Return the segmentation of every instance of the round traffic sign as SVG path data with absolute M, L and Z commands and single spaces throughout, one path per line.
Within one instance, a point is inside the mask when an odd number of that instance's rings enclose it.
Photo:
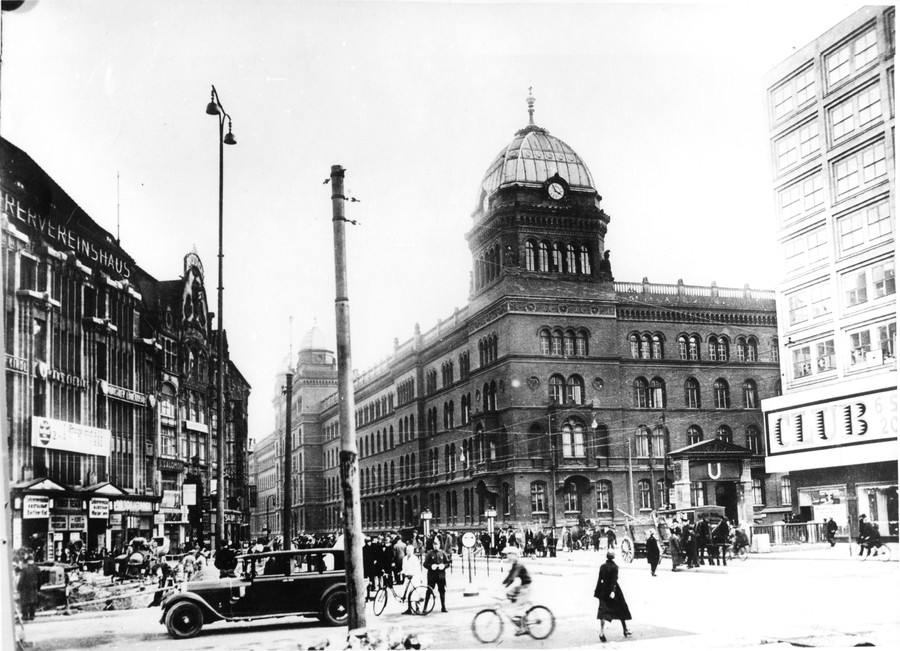
M 462 543 L 464 547 L 469 548 L 474 547 L 476 540 L 474 533 L 470 532 L 465 532 L 462 537 Z

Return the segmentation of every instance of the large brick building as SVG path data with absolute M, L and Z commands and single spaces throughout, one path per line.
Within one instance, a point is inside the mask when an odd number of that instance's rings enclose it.
M 759 290 L 614 281 L 606 237 L 609 220 L 587 166 L 570 146 L 533 123 L 533 99 L 529 98 L 529 121 L 491 163 L 481 183 L 467 238 L 473 258 L 469 303 L 434 328 L 396 345 L 387 360 L 355 378 L 356 430 L 359 451 L 363 526 L 368 532 L 415 525 L 427 509 L 438 527 L 483 528 L 488 509 L 496 509 L 498 525 L 574 524 L 582 518 L 604 523 L 621 522 L 624 512 L 647 513 L 663 505 L 722 504 L 733 518 L 749 522 L 765 508 L 761 399 L 780 392 L 774 292 Z M 334 388 L 324 397 L 303 384 L 308 373 L 336 375 L 332 352 L 319 344 L 320 365 L 308 360 L 314 349 L 301 350 L 294 372 L 294 406 L 302 405 L 294 423 L 294 467 L 299 474 L 292 497 L 297 531 L 337 530 L 341 522 L 338 407 Z
M 181 279 L 159 282 L 139 266 L 112 235 L 97 225 L 24 151 L 1 139 L 2 179 L 3 296 L 6 393 L 4 432 L 9 445 L 13 546 L 40 541 L 51 559 L 78 539 L 91 551 L 116 548 L 136 536 L 167 536 L 171 545 L 209 539 L 215 529 L 210 514 L 211 481 L 216 477 L 217 431 L 215 401 L 216 333 L 208 310 L 203 265 L 194 251 L 184 257 Z M 234 538 L 247 534 L 249 523 L 247 444 L 247 405 L 250 387 L 230 358 L 226 360 L 227 403 L 226 531 Z

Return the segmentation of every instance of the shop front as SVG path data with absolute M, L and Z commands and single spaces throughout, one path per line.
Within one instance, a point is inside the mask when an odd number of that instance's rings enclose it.
M 117 498 L 111 502 L 110 524 L 111 536 L 111 549 L 114 553 L 120 553 L 134 538 L 141 537 L 149 540 L 156 534 L 154 516 L 159 510 L 159 498 L 129 496 L 125 498 Z

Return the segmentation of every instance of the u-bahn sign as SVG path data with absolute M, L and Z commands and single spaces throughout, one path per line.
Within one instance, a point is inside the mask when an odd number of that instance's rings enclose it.
M 696 461 L 691 461 L 689 471 L 691 481 L 739 481 L 741 477 L 741 461 L 714 461 L 710 462 Z

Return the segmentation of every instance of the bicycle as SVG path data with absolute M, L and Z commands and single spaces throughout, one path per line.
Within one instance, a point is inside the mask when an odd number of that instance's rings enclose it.
M 410 611 L 417 615 L 427 615 L 433 610 L 436 599 L 433 589 L 426 585 L 412 586 L 412 579 L 409 579 L 406 583 L 402 594 L 398 594 L 392 582 L 389 586 L 383 586 L 377 589 L 373 598 L 373 612 L 378 617 L 384 610 L 388 600 L 388 590 L 397 603 L 407 603 Z
M 860 560 L 865 561 L 871 558 L 886 562 L 890 561 L 892 556 L 892 550 L 888 545 L 880 541 L 877 543 L 866 543 L 862 546 L 868 551 Z
M 480 610 L 474 617 L 472 623 L 472 630 L 475 637 L 482 643 L 492 643 L 498 640 L 503 633 L 504 625 L 504 619 L 508 619 L 516 628 L 526 633 L 534 639 L 539 640 L 546 639 L 553 631 L 555 627 L 555 617 L 550 609 L 542 605 L 531 605 L 526 611 L 522 618 L 511 615 L 504 606 L 506 599 L 505 595 L 494 597 L 498 601 L 493 607 Z
M 749 556 L 749 545 L 728 545 L 725 550 L 725 556 L 726 562 L 737 560 L 746 561 Z

